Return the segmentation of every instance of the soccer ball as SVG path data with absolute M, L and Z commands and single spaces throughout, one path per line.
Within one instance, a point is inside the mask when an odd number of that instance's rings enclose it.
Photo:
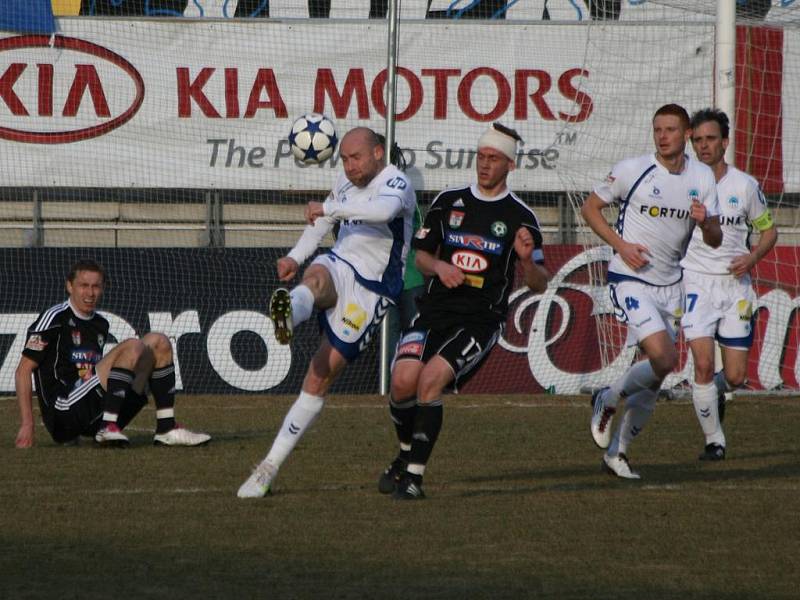
M 290 149 L 294 156 L 300 161 L 307 164 L 314 164 L 319 163 L 331 157 L 336 147 L 338 140 L 333 122 L 323 115 L 316 113 L 308 113 L 295 120 L 292 126 L 289 136 Z

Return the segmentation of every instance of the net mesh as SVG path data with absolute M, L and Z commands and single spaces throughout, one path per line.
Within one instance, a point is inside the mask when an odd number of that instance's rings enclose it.
M 797 360 L 798 256 L 797 248 L 798 190 L 796 175 L 800 150 L 794 128 L 787 125 L 796 110 L 797 82 L 793 74 L 797 60 L 798 11 L 792 4 L 763 2 L 737 7 L 736 116 L 731 135 L 736 144 L 735 165 L 756 177 L 765 193 L 779 230 L 778 246 L 756 266 L 753 280 L 758 296 L 755 341 L 749 360 L 746 388 L 753 390 L 797 390 L 800 373 Z M 657 33 L 641 36 L 648 29 L 629 29 L 603 23 L 592 23 L 588 37 L 586 69 L 594 73 L 601 70 L 617 71 L 620 86 L 604 99 L 588 77 L 580 88 L 593 96 L 598 106 L 616 105 L 620 110 L 584 123 L 566 125 L 568 131 L 589 143 L 571 147 L 560 172 L 577 215 L 585 196 L 618 160 L 652 151 L 650 122 L 653 111 L 667 102 L 677 102 L 691 111 L 714 104 L 713 60 L 716 2 L 649 2 L 650 16 L 658 13 L 671 21 Z M 598 314 L 597 326 L 604 369 L 597 373 L 588 387 L 610 384 L 631 362 L 634 349 L 625 347 L 625 330 L 612 316 L 613 308 L 603 285 L 609 252 L 586 226 L 581 224 L 580 237 L 585 247 L 597 250 L 598 262 L 590 267 Z M 681 339 L 681 368 L 667 378 L 664 386 L 679 391 L 692 379 L 692 362 Z M 606 33 L 618 41 L 607 44 Z M 612 224 L 616 215 L 608 215 Z
M 0 242 L 5 289 L 0 336 L 6 354 L 0 375 L 1 390 L 11 391 L 21 332 L 35 313 L 63 299 L 62 279 L 71 261 L 89 254 L 108 264 L 113 283 L 104 303 L 120 337 L 157 328 L 170 330 L 179 359 L 183 389 L 200 392 L 296 391 L 319 338 L 315 322 L 301 326 L 291 355 L 274 345 L 264 305 L 276 281 L 273 261 L 292 246 L 303 228 L 302 206 L 309 200 L 323 200 L 341 166 L 338 157 L 319 165 L 301 165 L 292 158 L 286 137 L 293 119 L 309 111 L 322 112 L 335 121 L 339 136 L 357 124 L 385 130 L 388 26 L 386 1 L 192 0 L 55 0 L 48 2 L 9 2 L 0 7 L 0 165 L 5 177 L 0 193 Z M 513 294 L 506 335 L 465 392 L 550 391 L 568 394 L 609 379 L 631 359 L 606 301 L 603 279 L 608 253 L 580 221 L 579 203 L 617 160 L 649 151 L 652 110 L 670 100 L 694 109 L 713 104 L 715 2 L 528 0 L 463 2 L 407 0 L 400 4 L 396 133 L 423 211 L 437 191 L 474 180 L 475 141 L 493 120 L 515 128 L 525 140 L 509 185 L 535 210 L 543 227 L 553 285 L 541 296 L 518 290 Z M 748 382 L 753 388 L 797 388 L 797 238 L 798 144 L 795 115 L 798 11 L 791 1 L 738 3 L 736 163 L 759 178 L 780 228 L 779 248 L 758 266 L 756 284 L 763 304 Z M 376 392 L 378 359 L 374 344 L 340 379 L 334 392 Z M 685 363 L 668 384 L 685 380 Z M 58 17 L 48 25 L 48 8 Z

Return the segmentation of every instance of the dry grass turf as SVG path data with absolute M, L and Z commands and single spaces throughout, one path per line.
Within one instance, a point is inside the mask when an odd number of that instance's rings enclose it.
M 393 431 L 382 399 L 376 396 L 334 397 L 281 471 L 272 495 L 262 500 L 240 500 L 234 495 L 251 468 L 265 454 L 292 398 L 268 396 L 180 397 L 179 418 L 189 426 L 210 432 L 215 440 L 204 448 L 160 448 L 151 446 L 151 406 L 131 424 L 129 449 L 98 449 L 88 440 L 75 447 L 57 447 L 39 427 L 36 448 L 18 451 L 12 446 L 18 421 L 15 398 L 0 399 L 0 598 L 444 598 L 667 598 L 800 598 L 800 399 L 737 398 L 727 412 L 728 460 L 713 465 L 696 461 L 703 440 L 688 401 L 660 402 L 653 419 L 630 453 L 633 466 L 643 474 L 642 482 L 619 481 L 600 472 L 600 455 L 587 432 L 591 409 L 587 397 L 446 397 L 444 428 L 425 479 L 426 501 L 398 502 L 376 493 L 377 476 L 394 455 Z

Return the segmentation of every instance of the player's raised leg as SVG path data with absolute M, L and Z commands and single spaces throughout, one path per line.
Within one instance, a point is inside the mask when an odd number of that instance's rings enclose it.
M 333 282 L 328 271 L 319 264 L 311 264 L 304 274 L 302 283 L 290 291 L 286 288 L 277 288 L 271 296 L 269 304 L 269 315 L 274 325 L 274 333 L 277 341 L 281 344 L 289 344 L 293 336 L 294 328 L 310 318 L 315 308 L 327 308 L 335 304 L 337 296 Z M 279 258 L 279 273 L 296 273 L 296 264 L 290 257 Z M 281 269 L 281 261 L 289 262 L 290 266 Z M 295 269 L 291 268 L 291 262 L 295 265 Z

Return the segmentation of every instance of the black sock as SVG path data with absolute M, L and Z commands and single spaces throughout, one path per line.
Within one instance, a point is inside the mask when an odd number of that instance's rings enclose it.
M 429 459 L 441 429 L 443 420 L 443 404 L 440 398 L 427 404 L 418 404 L 413 433 L 413 439 L 409 459 L 409 464 L 426 465 Z
M 104 413 L 102 418 L 104 422 L 116 422 L 121 409 L 128 393 L 131 389 L 134 377 L 134 372 L 127 369 L 115 367 L 111 369 L 108 375 L 105 393 L 103 400 L 103 409 Z
M 175 387 L 176 380 L 174 364 L 170 364 L 161 368 L 154 370 L 149 381 L 149 386 L 155 401 L 157 421 L 156 433 L 164 433 L 176 427 L 174 415 Z
M 412 399 L 398 403 L 390 398 L 389 407 L 390 413 L 394 424 L 397 437 L 401 447 L 398 458 L 408 462 L 410 450 L 404 450 L 403 446 L 411 447 L 415 420 L 417 412 L 417 401 L 415 396 Z

